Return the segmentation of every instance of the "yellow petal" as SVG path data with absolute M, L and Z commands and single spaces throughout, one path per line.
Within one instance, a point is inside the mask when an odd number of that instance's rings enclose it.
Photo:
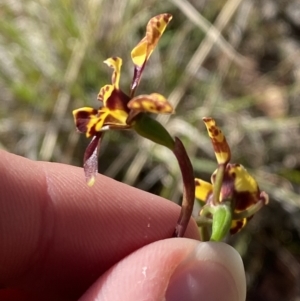
M 195 197 L 199 200 L 206 202 L 212 193 L 213 189 L 213 185 L 208 182 L 196 178 L 195 181 L 195 186 L 196 188 L 195 193 Z
M 146 95 L 140 95 L 136 97 L 129 101 L 128 106 L 129 109 L 136 111 L 147 112 L 151 113 L 164 114 L 169 114 L 174 112 L 172 105 L 169 103 L 165 97 L 157 93 L 152 93 L 154 94 Z
M 227 143 L 226 139 L 222 132 L 218 127 L 214 119 L 209 117 L 204 117 L 203 120 L 206 126 L 209 136 L 211 139 L 218 164 L 227 164 L 230 160 L 231 156 L 231 152 L 228 144 Z
M 128 115 L 124 110 L 108 110 L 108 113 L 106 118 L 105 119 L 104 125 L 113 126 L 115 127 L 113 128 L 128 128 L 128 126 L 126 122 Z
M 146 30 L 146 35 L 138 44 L 132 51 L 131 54 L 132 59 L 135 66 L 142 67 L 149 58 L 157 44 L 165 29 L 168 24 L 172 19 L 172 15 L 165 13 L 154 17 L 150 19 L 147 25 Z
M 114 70 L 112 76 L 112 85 L 117 89 L 119 89 L 120 74 L 121 70 L 122 63 L 122 59 L 118 57 L 111 57 L 113 58 L 109 58 L 103 62 L 105 63 L 105 64 Z
M 242 165 L 238 164 L 228 164 L 228 173 L 233 182 L 233 186 L 235 198 L 235 205 L 234 212 L 240 212 L 249 209 L 253 205 L 259 202 L 261 198 L 261 194 L 258 185 L 256 181 L 247 171 Z
M 247 171 L 242 165 L 238 164 L 234 164 L 230 165 L 229 173 L 234 179 L 234 188 L 237 192 L 241 192 L 258 193 L 259 190 L 258 185 L 256 181 Z

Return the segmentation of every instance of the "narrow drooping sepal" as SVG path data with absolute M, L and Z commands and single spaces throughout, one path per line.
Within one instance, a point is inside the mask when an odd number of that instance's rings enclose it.
M 90 143 L 86 149 L 84 156 L 84 165 L 83 163 L 86 181 L 88 185 L 89 186 L 93 186 L 95 182 L 96 176 L 98 172 L 98 152 L 101 139 L 103 135 L 102 133 L 98 133 L 97 135 L 93 137 Z
M 184 146 L 179 138 L 175 137 L 175 147 L 173 152 L 177 159 L 180 169 L 182 175 L 183 183 L 183 196 L 180 215 L 177 224 L 175 228 L 174 235 L 176 237 L 183 237 L 187 227 L 192 214 L 194 204 L 195 196 L 195 190 L 194 173 L 193 168 Z
M 231 152 L 228 144 L 227 143 L 226 139 L 222 132 L 218 127 L 214 119 L 209 117 L 204 117 L 203 120 L 206 126 L 209 136 L 211 139 L 218 164 L 223 164 L 225 165 L 230 161 L 231 157 Z
M 143 137 L 148 139 L 156 143 L 166 147 L 173 151 L 175 147 L 175 142 L 174 140 L 168 132 L 159 122 L 147 115 L 143 113 L 141 113 L 135 118 L 133 123 L 132 124 L 133 129 L 140 135 Z
M 131 57 L 133 62 L 135 66 L 133 80 L 131 86 L 132 91 L 131 95 L 133 95 L 135 90 L 138 85 L 143 71 L 146 63 L 150 57 L 165 29 L 168 24 L 172 19 L 172 15 L 165 13 L 156 16 L 150 19 L 147 25 L 146 30 L 146 35 L 131 52 Z

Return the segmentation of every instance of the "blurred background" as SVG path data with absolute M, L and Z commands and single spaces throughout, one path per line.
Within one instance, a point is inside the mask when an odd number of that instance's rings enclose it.
M 84 150 L 90 141 L 75 131 L 71 110 L 84 106 L 98 107 L 97 94 L 103 85 L 110 83 L 111 71 L 101 62 L 111 56 L 123 57 L 121 84 L 123 91 L 128 92 L 133 73 L 130 51 L 144 35 L 147 22 L 151 17 L 164 12 L 174 14 L 172 20 L 146 67 L 138 93 L 162 93 L 176 108 L 176 115 L 158 117 L 169 131 L 183 140 L 194 166 L 196 176 L 208 181 L 216 166 L 213 150 L 202 121 L 203 116 L 214 116 L 226 136 L 233 153 L 232 162 L 243 164 L 270 196 L 270 204 L 258 213 L 243 231 L 228 240 L 240 253 L 244 261 L 247 276 L 248 292 L 247 300 L 265 301 L 300 300 L 300 126 L 300 2 L 296 0 L 172 0 L 168 1 L 148 0 L 72 0 L 0 0 L 0 148 L 36 160 L 52 161 L 81 166 Z M 101 145 L 99 171 L 108 176 L 179 203 L 181 196 L 181 178 L 177 163 L 168 150 L 143 139 L 129 131 L 115 131 L 107 134 Z

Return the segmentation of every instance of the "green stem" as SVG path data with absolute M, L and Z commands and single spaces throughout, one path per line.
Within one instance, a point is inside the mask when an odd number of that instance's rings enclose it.
M 216 205 L 220 203 L 220 195 L 223 182 L 223 179 L 225 171 L 225 164 L 220 164 L 218 167 L 216 174 L 215 180 L 213 184 L 213 204 Z
M 211 226 L 212 224 L 212 219 L 204 216 L 197 216 L 195 219 L 196 222 L 199 227 L 206 226 Z
M 195 218 L 197 224 L 199 228 L 200 236 L 201 241 L 209 241 L 210 237 L 209 228 L 211 228 L 212 224 L 212 219 L 204 216 L 199 216 Z
M 191 216 L 193 208 L 195 196 L 195 189 L 194 174 L 192 165 L 185 149 L 181 141 L 175 136 L 175 142 L 166 129 L 158 122 L 147 115 L 148 114 L 141 113 L 139 115 L 135 116 L 132 125 L 135 131 L 142 136 L 156 143 L 164 146 L 172 150 L 178 162 L 182 176 L 183 182 L 183 196 L 180 215 L 174 232 L 173 236 L 178 237 L 182 237 L 185 232 Z
M 207 226 L 202 226 L 199 228 L 200 234 L 200 238 L 202 242 L 205 242 L 210 240 L 210 234 Z

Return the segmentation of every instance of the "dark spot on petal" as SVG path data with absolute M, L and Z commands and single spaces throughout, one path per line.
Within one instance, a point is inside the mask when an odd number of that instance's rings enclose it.
M 163 18 L 166 23 L 168 23 L 171 16 L 170 14 L 165 14 L 164 13 Z
M 161 35 L 161 33 L 155 28 L 153 28 L 152 35 L 152 39 L 150 43 L 153 44 L 155 44 L 157 40 L 158 40 Z
M 77 129 L 79 132 L 84 133 L 87 131 L 87 126 L 92 116 L 96 116 L 98 114 L 98 110 L 94 109 L 90 111 L 78 111 L 75 115 L 75 121 Z
M 109 86 L 106 86 L 105 89 L 105 91 L 109 91 Z
M 157 28 L 158 26 L 159 28 L 161 24 L 158 20 L 156 23 Z
M 238 192 L 235 191 L 235 199 L 236 203 L 235 208 L 236 210 L 241 211 L 245 210 L 251 206 L 252 205 L 257 203 L 259 199 L 259 196 L 256 196 L 256 195 L 249 192 L 248 191 Z
M 122 110 L 126 112 L 130 111 L 129 110 L 127 106 L 128 103 L 130 99 L 125 93 L 120 90 L 114 89 L 109 97 L 106 101 L 106 107 L 110 109 L 111 110 L 115 110 L 117 109 Z

